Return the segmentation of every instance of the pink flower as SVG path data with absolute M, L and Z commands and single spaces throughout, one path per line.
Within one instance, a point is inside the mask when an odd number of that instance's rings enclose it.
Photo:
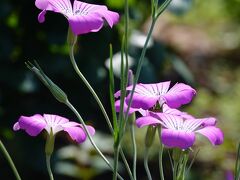
M 141 83 L 136 85 L 134 92 L 132 101 L 131 108 L 136 108 L 149 109 L 153 107 L 158 103 L 161 105 L 165 103 L 170 107 L 173 108 L 177 108 L 184 104 L 185 104 L 189 103 L 196 94 L 196 91 L 191 87 L 187 85 L 182 83 L 179 83 L 175 84 L 171 89 L 170 86 L 170 81 L 166 81 L 168 82 L 164 82 L 152 84 L 143 84 Z M 120 95 L 120 91 L 119 91 L 115 93 L 115 98 L 118 98 Z M 130 97 L 130 92 L 129 94 L 126 98 L 126 104 L 128 104 Z M 126 90 L 131 92 L 132 90 L 132 86 L 128 86 Z
M 47 11 L 51 11 L 62 14 L 67 18 L 72 31 L 75 35 L 78 35 L 87 33 L 92 32 L 96 32 L 100 30 L 104 24 L 105 19 L 106 20 L 110 27 L 111 27 L 119 21 L 119 17 L 118 13 L 111 11 L 108 10 L 106 6 L 90 4 L 75 0 L 74 1 L 73 6 L 70 1 L 71 0 L 36 0 L 35 3 L 36 7 L 37 7 L 42 10 L 38 17 L 38 21 L 41 23 L 45 21 L 45 15 Z
M 195 134 L 200 134 L 206 137 L 210 141 L 212 145 L 219 145 L 223 143 L 224 136 L 222 131 L 216 127 L 216 119 L 212 117 L 207 118 L 197 119 L 192 116 L 178 110 L 169 108 L 166 105 L 163 109 L 163 113 L 159 113 L 149 112 L 143 114 L 144 116 L 137 119 L 136 123 L 139 128 L 150 125 L 154 126 L 161 125 L 162 127 L 161 137 L 162 143 L 168 147 L 177 147 L 181 149 L 186 149 L 190 147 L 194 144 L 195 140 Z
M 67 132 L 71 138 L 79 143 L 81 143 L 85 141 L 87 136 L 84 130 L 83 129 L 81 124 L 75 122 L 71 122 L 67 119 L 63 117 L 56 115 L 44 114 L 43 116 L 39 114 L 34 115 L 29 117 L 25 116 L 21 116 L 18 121 L 18 122 L 15 123 L 13 127 L 14 131 L 20 130 L 20 129 L 24 130 L 31 136 L 37 136 L 41 131 L 45 129 L 50 136 L 51 130 L 54 137 L 58 132 L 63 131 Z M 95 131 L 93 127 L 91 126 L 87 126 L 88 129 L 91 135 L 94 135 Z

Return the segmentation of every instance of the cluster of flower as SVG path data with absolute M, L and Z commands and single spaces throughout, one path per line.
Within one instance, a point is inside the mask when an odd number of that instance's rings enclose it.
M 204 118 L 199 119 L 192 116 L 185 112 L 182 112 L 177 109 L 182 105 L 189 103 L 196 94 L 195 90 L 186 84 L 180 83 L 175 84 L 171 89 L 169 81 L 155 84 L 137 84 L 134 91 L 132 98 L 131 106 L 128 108 L 129 101 L 131 100 L 131 93 L 129 93 L 125 100 L 123 107 L 125 113 L 129 108 L 129 115 L 135 112 L 139 112 L 143 116 L 136 119 L 136 123 L 139 128 L 146 126 L 162 126 L 161 137 L 162 143 L 168 147 L 172 148 L 175 147 L 182 149 L 186 149 L 191 147 L 195 141 L 195 133 L 199 133 L 207 137 L 213 145 L 219 145 L 223 143 L 223 134 L 221 130 L 216 127 L 216 119 L 212 117 Z M 117 100 L 115 104 L 116 109 L 119 113 L 120 109 L 120 100 Z M 133 87 L 132 85 L 126 88 L 127 92 L 132 92 Z M 121 90 L 115 93 L 115 97 L 117 98 L 121 95 Z

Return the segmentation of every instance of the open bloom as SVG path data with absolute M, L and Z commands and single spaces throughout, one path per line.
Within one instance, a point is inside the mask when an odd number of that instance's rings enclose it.
M 132 101 L 131 108 L 136 108 L 149 109 L 153 107 L 158 103 L 161 105 L 165 103 L 170 107 L 173 108 L 177 108 L 184 104 L 185 104 L 189 103 L 196 94 L 196 91 L 192 88 L 186 84 L 180 83 L 175 84 L 171 89 L 170 86 L 170 81 L 166 81 L 168 82 L 164 82 L 153 84 L 143 84 L 141 83 L 136 85 L 134 92 Z M 117 99 L 120 95 L 120 91 L 119 91 L 114 94 Z M 130 93 L 126 98 L 127 105 L 130 99 Z M 128 86 L 126 91 L 130 91 L 132 90 L 132 86 Z
M 119 17 L 118 13 L 111 11 L 108 10 L 106 6 L 90 4 L 75 0 L 74 1 L 73 5 L 72 5 L 70 0 L 36 0 L 35 3 L 36 7 L 37 7 L 42 10 L 38 17 L 38 21 L 41 23 L 45 21 L 45 15 L 47 11 L 52 11 L 54 12 L 63 14 L 68 20 L 72 31 L 75 35 L 85 34 L 86 33 L 99 31 L 102 27 L 104 23 L 105 19 L 106 20 L 110 27 L 111 27 L 118 22 L 119 18 Z
M 34 115 L 29 117 L 25 116 L 21 116 L 18 121 L 14 124 L 13 129 L 16 131 L 21 129 L 26 131 L 30 136 L 36 136 L 42 131 L 45 129 L 49 135 L 52 133 L 54 137 L 58 132 L 63 131 L 67 132 L 71 138 L 79 143 L 81 143 L 85 141 L 87 136 L 84 130 L 83 129 L 81 124 L 75 122 L 71 122 L 67 119 L 63 117 L 57 115 L 45 114 L 43 116 L 39 114 Z M 93 134 L 94 136 L 95 131 L 93 127 L 89 126 L 87 126 L 88 130 L 92 136 Z
M 208 118 L 196 119 L 185 113 L 176 115 L 181 111 L 178 112 L 173 109 L 172 112 L 168 108 L 168 113 L 154 113 L 152 112 L 146 113 L 146 116 L 138 118 L 136 121 L 137 126 L 140 127 L 151 125 L 155 126 L 160 125 L 162 126 L 161 137 L 162 143 L 167 146 L 172 148 L 177 147 L 181 149 L 186 149 L 190 147 L 194 144 L 195 140 L 195 134 L 198 133 L 208 138 L 212 145 L 219 145 L 223 143 L 223 133 L 220 129 L 216 127 L 216 119 L 212 117 Z

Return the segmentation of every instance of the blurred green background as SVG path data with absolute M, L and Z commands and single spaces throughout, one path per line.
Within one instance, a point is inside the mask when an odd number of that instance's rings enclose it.
M 150 83 L 168 80 L 174 82 L 185 82 L 196 88 L 198 93 L 191 105 L 185 106 L 183 110 L 187 111 L 197 117 L 216 116 L 219 121 L 218 125 L 224 130 L 225 138 L 224 144 L 218 147 L 212 147 L 206 139 L 199 137 L 196 144 L 193 148 L 195 152 L 200 149 L 199 153 L 188 179 L 194 179 L 215 180 L 224 179 L 233 171 L 236 153 L 236 147 L 239 140 L 240 124 L 240 65 L 240 0 L 214 0 L 210 1 L 194 0 L 174 0 L 168 9 L 159 19 L 154 30 L 151 44 L 148 49 L 139 82 Z M 23 132 L 13 132 L 12 127 L 21 115 L 28 115 L 48 113 L 61 115 L 76 121 L 74 114 L 66 107 L 55 100 L 49 92 L 25 66 L 23 62 L 37 60 L 47 75 L 67 93 L 71 102 L 75 105 L 88 124 L 92 125 L 98 130 L 95 138 L 100 147 L 111 160 L 112 154 L 112 140 L 103 116 L 94 99 L 74 72 L 69 59 L 66 38 L 68 27 L 66 17 L 49 12 L 43 25 L 38 23 L 37 16 L 40 11 L 34 6 L 34 0 L 0 0 L 0 7 L 0 137 L 9 151 L 23 179 L 48 179 L 44 158 L 44 133 L 34 139 Z M 108 70 L 106 66 L 106 61 L 109 56 L 109 43 L 113 44 L 114 53 L 119 52 L 122 37 L 123 25 L 123 17 L 119 24 L 112 29 L 105 27 L 98 33 L 92 33 L 80 36 L 76 53 L 76 59 L 81 70 L 94 88 L 110 115 L 110 108 L 108 92 Z M 111 173 L 94 151 L 88 141 L 80 146 L 70 141 L 64 133 L 60 133 L 57 138 L 55 152 L 52 163 L 56 179 L 111 179 Z M 150 11 L 150 1 L 142 0 L 129 0 L 130 6 L 130 30 L 129 55 L 131 59 L 132 69 L 135 70 L 142 46 L 142 40 L 148 28 Z M 138 155 L 138 177 L 142 180 L 147 179 L 143 168 L 142 157 L 145 129 L 136 129 L 139 154 Z M 117 0 L 106 0 L 104 1 L 85 1 L 90 3 L 103 4 L 123 15 L 123 1 Z M 14 179 L 11 170 L 2 154 L 0 154 L 0 179 Z M 159 179 L 157 168 L 158 164 L 157 160 L 158 138 L 156 138 L 156 142 L 152 150 L 150 166 L 154 179 Z M 164 159 L 166 179 L 172 178 L 167 150 Z M 126 135 L 125 151 L 131 152 L 131 145 Z M 116 68 L 115 84 L 119 83 L 118 73 Z M 131 164 L 131 154 L 127 152 L 127 158 Z M 122 174 L 127 177 L 125 170 L 122 165 Z

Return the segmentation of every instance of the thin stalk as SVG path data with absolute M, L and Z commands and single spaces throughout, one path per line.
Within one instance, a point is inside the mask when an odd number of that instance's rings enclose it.
M 134 179 L 130 168 L 128 163 L 125 157 L 124 153 L 122 149 L 120 149 L 120 153 L 123 161 L 125 165 L 127 171 L 131 180 L 137 180 L 135 179 Z
M 51 169 L 50 158 L 51 160 L 51 155 L 46 155 L 46 163 L 49 176 L 50 180 L 54 180 L 53 174 Z
M 118 165 L 119 154 L 119 150 L 120 150 L 119 146 L 117 147 L 115 147 L 114 150 L 114 167 L 113 176 L 113 180 L 117 180 Z
M 145 147 L 144 160 L 144 166 L 147 174 L 148 180 L 152 180 L 151 174 L 148 166 L 148 162 L 149 152 L 149 148 L 147 147 Z
M 237 155 L 235 167 L 235 176 L 234 180 L 239 180 L 240 178 L 240 144 L 239 142 L 237 153 Z
M 140 57 L 136 72 L 134 80 L 133 87 L 130 94 L 130 99 L 129 99 L 127 111 L 125 116 L 125 120 L 126 120 L 123 127 L 123 132 L 125 132 L 128 116 L 129 110 L 130 110 L 130 106 L 132 102 L 133 96 L 137 82 L 140 74 L 144 59 L 146 52 L 147 46 L 148 44 L 153 31 L 155 23 L 156 23 L 156 19 L 154 19 L 156 18 L 152 19 L 150 28 L 148 33 L 147 36 L 142 52 Z
M 163 151 L 164 145 L 162 144 L 161 137 L 161 128 L 159 125 L 158 130 L 160 142 L 159 153 L 159 165 L 160 179 L 163 180 L 164 180 L 163 163 L 162 165 L 162 161 Z
M 105 118 L 109 128 L 112 134 L 114 133 L 113 128 L 109 118 L 103 105 L 96 93 L 84 76 L 79 69 L 77 64 L 75 60 L 74 53 L 74 51 L 75 43 L 72 45 L 70 45 L 70 53 L 69 51 L 70 59 L 74 69 L 78 75 L 87 87 L 92 94 L 95 99 L 97 102 Z M 74 36 L 75 40 L 76 43 L 77 36 Z
M 74 68 L 74 69 L 78 75 L 87 87 L 92 94 L 95 99 L 97 102 L 100 108 L 101 109 L 107 123 L 111 134 L 114 134 L 114 131 L 112 125 L 108 116 L 105 109 L 97 95 L 94 90 L 88 82 L 84 76 L 79 69 L 77 64 L 75 60 L 74 54 L 74 50 L 75 44 L 74 44 L 70 46 L 70 54 L 69 52 L 71 62 Z M 129 172 L 129 166 L 125 156 L 122 150 L 121 151 L 121 156 L 124 162 L 125 166 L 126 167 L 130 177 L 132 180 L 132 176 Z M 73 37 L 77 39 L 77 36 Z
M 12 160 L 12 159 L 9 154 L 7 150 L 1 140 L 0 141 L 0 148 L 2 152 L 7 160 L 9 164 L 12 169 L 15 176 L 17 180 L 21 180 L 21 178 Z
M 67 100 L 66 104 L 74 113 L 78 118 L 80 122 L 83 126 L 83 128 L 87 135 L 91 143 L 100 156 L 102 158 L 112 171 L 115 169 L 112 166 L 103 154 L 99 149 L 93 140 L 86 126 L 86 125 L 81 116 L 72 104 L 68 101 Z M 119 174 L 117 175 L 119 179 L 123 180 L 123 179 Z
M 131 139 L 132 143 L 133 153 L 133 171 L 132 169 L 133 173 L 133 176 L 134 180 L 138 179 L 137 178 L 136 175 L 136 171 L 137 155 L 137 148 L 136 144 L 135 131 L 135 126 L 133 118 L 130 123 L 131 123 L 130 126 Z

